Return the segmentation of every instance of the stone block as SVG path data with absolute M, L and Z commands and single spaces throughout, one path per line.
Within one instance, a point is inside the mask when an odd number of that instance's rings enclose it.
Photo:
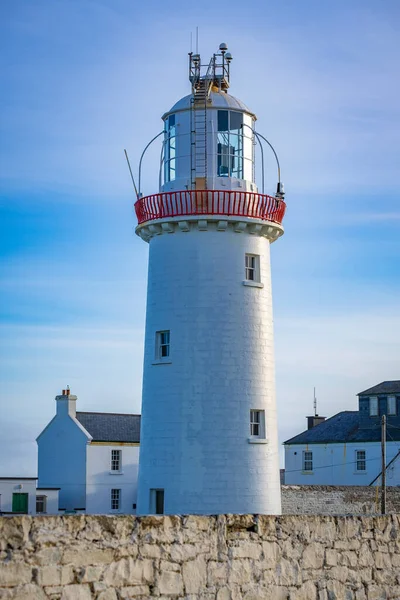
M 390 555 L 386 553 L 379 552 L 375 552 L 374 557 L 375 561 L 375 565 L 377 569 L 390 569 L 392 568 Z
M 282 586 L 298 586 L 302 584 L 302 575 L 300 570 L 299 565 L 296 561 L 290 561 L 286 559 L 281 559 L 278 563 L 275 570 L 275 584 Z
M 231 547 L 229 553 L 232 558 L 248 558 L 256 560 L 260 559 L 262 551 L 262 547 L 260 543 L 255 542 L 251 542 L 245 541 L 246 542 L 241 542 L 237 545 Z
M 181 565 L 177 563 L 168 561 L 166 560 L 161 560 L 159 564 L 159 569 L 161 572 L 166 571 L 170 571 L 181 572 Z
M 200 553 L 200 550 L 205 552 L 205 548 L 201 545 L 187 544 L 175 544 L 168 546 L 169 557 L 171 561 L 181 563 L 194 558 Z M 165 558 L 168 558 L 167 553 Z
M 209 561 L 207 565 L 208 586 L 216 586 L 221 585 L 222 582 L 226 582 L 227 580 L 228 567 L 227 562 L 223 562 Z
M 323 567 L 324 560 L 325 554 L 325 550 L 323 545 L 318 543 L 309 543 L 304 549 L 300 564 L 302 568 L 307 569 L 319 569 Z
M 348 574 L 348 570 L 347 567 L 341 566 L 335 566 L 325 572 L 325 574 L 326 578 L 330 580 L 335 580 L 344 583 L 347 581 Z
M 336 566 L 337 564 L 338 556 L 338 552 L 334 550 L 328 549 L 325 552 L 325 562 L 326 566 Z
M 90 565 L 107 564 L 112 563 L 114 556 L 114 550 L 107 548 L 93 548 L 91 549 L 80 546 L 75 547 L 77 548 L 71 547 L 65 550 L 62 559 L 62 565 L 70 564 L 74 566 L 79 567 Z
M 61 600 L 92 600 L 92 596 L 91 594 L 89 585 L 85 584 L 81 585 L 82 584 L 74 584 L 72 585 L 64 586 Z
M 224 587 L 219 589 L 216 596 L 216 600 L 231 600 L 231 593 L 229 588 L 228 587 Z
M 14 563 L 11 562 L 7 563 L 0 564 L 0 587 L 11 587 L 26 583 L 30 583 L 32 579 L 32 568 L 24 563 L 20 562 L 16 562 Z
M 145 586 L 131 586 L 120 588 L 119 592 L 121 600 L 129 600 L 136 597 L 140 596 L 145 597 L 150 597 L 150 590 L 148 586 L 144 585 Z
M 276 541 L 268 541 L 262 543 L 262 546 L 264 558 L 264 568 L 275 568 L 277 561 L 280 555 L 280 549 Z
M 377 586 L 373 585 L 372 585 L 368 587 L 367 594 L 367 600 L 386 600 L 388 599 L 388 595 L 384 587 Z
M 181 575 L 182 574 L 170 571 L 166 571 L 161 573 L 158 581 L 158 589 L 161 594 L 170 595 L 178 595 L 178 596 L 183 594 L 183 580 Z
M 83 569 L 81 580 L 82 583 L 87 583 L 96 582 L 100 580 L 104 571 L 104 565 L 98 566 L 91 566 L 89 565 Z
M 311 581 L 307 581 L 299 588 L 295 590 L 290 590 L 290 600 L 315 600 L 317 597 L 317 589 L 315 583 Z
M 249 559 L 235 559 L 231 560 L 228 566 L 228 583 L 229 585 L 233 584 L 241 586 L 252 581 L 253 574 L 251 565 Z
M 118 600 L 118 598 L 117 594 L 115 590 L 111 588 L 108 589 L 103 591 L 97 596 L 97 600 Z
M 50 566 L 44 566 L 39 568 L 37 572 L 37 583 L 42 586 L 57 586 L 61 585 L 61 566 L 52 565 Z
M 33 584 L 27 584 L 23 585 L 20 585 L 15 588 L 11 596 L 12 600 L 48 600 L 48 598 L 43 590 L 39 585 Z
M 374 565 L 374 561 L 372 553 L 368 542 L 365 542 L 361 544 L 358 554 L 358 562 L 359 566 L 366 567 L 371 567 Z
M 143 558 L 158 559 L 162 557 L 163 551 L 161 546 L 154 544 L 142 544 L 140 547 L 140 554 Z
M 185 590 L 186 593 L 190 594 L 192 593 L 197 594 L 205 589 L 207 582 L 207 571 L 206 562 L 203 556 L 200 556 L 193 560 L 184 563 L 182 567 L 182 573 Z
M 104 581 L 107 585 L 116 587 L 120 586 L 139 585 L 153 583 L 154 579 L 154 572 L 152 560 L 147 559 L 139 560 L 135 560 L 131 558 L 127 558 L 110 564 L 105 570 L 103 577 Z
M 53 546 L 49 547 L 46 547 L 34 553 L 32 558 L 35 564 L 46 566 L 60 563 L 62 553 L 61 549 Z

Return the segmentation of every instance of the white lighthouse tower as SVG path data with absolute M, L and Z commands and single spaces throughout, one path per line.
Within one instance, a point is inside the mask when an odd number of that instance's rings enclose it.
M 162 117 L 164 124 L 159 175 L 159 193 L 143 197 L 139 188 L 135 209 L 138 219 L 137 234 L 149 244 L 149 260 L 140 457 L 137 510 L 139 514 L 189 514 L 248 513 L 280 514 L 281 508 L 274 370 L 273 322 L 270 265 L 270 244 L 283 234 L 282 221 L 285 209 L 278 162 L 278 187 L 275 197 L 259 193 L 255 180 L 255 144 L 265 140 L 255 129 L 255 115 L 245 104 L 228 93 L 231 56 L 224 43 L 208 64 L 202 65 L 199 54 L 189 54 L 189 71 L 192 93 L 180 100 Z

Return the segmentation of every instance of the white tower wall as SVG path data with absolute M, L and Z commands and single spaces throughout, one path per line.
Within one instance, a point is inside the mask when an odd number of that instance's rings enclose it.
M 191 222 L 190 231 L 181 231 L 177 226 L 173 232 L 154 236 L 150 241 L 148 288 L 138 503 L 138 513 L 151 513 L 150 489 L 165 489 L 165 513 L 262 513 L 279 514 L 281 510 L 276 419 L 270 255 L 270 241 L 261 235 L 235 231 L 235 224 L 231 221 L 225 231 L 217 231 L 217 222 L 209 222 L 206 231 L 198 230 L 198 222 Z M 156 331 L 170 330 L 170 363 L 155 364 Z M 245 253 L 260 256 L 260 285 L 245 285 Z M 250 409 L 265 410 L 266 439 L 250 439 Z

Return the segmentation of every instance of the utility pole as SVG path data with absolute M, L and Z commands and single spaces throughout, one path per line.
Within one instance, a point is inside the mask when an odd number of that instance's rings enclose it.
M 386 515 L 386 415 L 383 414 L 381 424 L 381 456 L 382 460 L 381 471 L 381 513 Z

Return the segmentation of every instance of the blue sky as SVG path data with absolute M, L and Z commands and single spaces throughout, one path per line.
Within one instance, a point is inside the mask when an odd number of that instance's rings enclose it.
M 272 248 L 273 285 L 280 440 L 286 439 L 306 428 L 304 416 L 312 410 L 313 385 L 317 388 L 320 413 L 328 416 L 356 406 L 356 393 L 385 379 L 400 379 L 399 242 L 400 84 L 398 80 L 400 4 L 396 1 L 346 0 L 252 0 L 219 4 L 206 0 L 201 3 L 119 0 L 18 0 L 0 5 L 1 74 L 0 117 L 0 291 L 1 307 L 0 390 L 2 413 L 0 424 L 0 476 L 36 474 L 36 436 L 55 413 L 54 397 L 67 383 L 78 396 L 80 410 L 140 412 L 147 259 L 148 248 L 134 233 L 133 194 L 123 152 L 126 147 L 135 166 L 145 145 L 162 127 L 160 116 L 190 90 L 187 78 L 187 53 L 190 49 L 190 32 L 200 27 L 200 52 L 208 58 L 223 40 L 233 54 L 231 91 L 258 114 L 258 129 L 272 141 L 280 157 L 288 204 L 284 236 Z M 158 187 L 158 147 L 148 152 L 144 166 L 143 191 L 152 194 Z M 273 157 L 267 159 L 268 191 L 273 192 L 276 181 Z

